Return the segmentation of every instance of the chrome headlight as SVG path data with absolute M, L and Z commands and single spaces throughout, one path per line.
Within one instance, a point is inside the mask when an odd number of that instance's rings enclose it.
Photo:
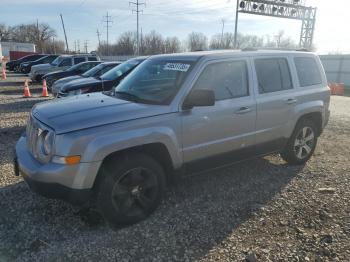
M 39 130 L 38 138 L 37 143 L 37 152 L 38 156 L 42 161 L 46 162 L 49 160 L 53 153 L 53 149 L 54 145 L 55 134 L 53 131 L 45 130 Z

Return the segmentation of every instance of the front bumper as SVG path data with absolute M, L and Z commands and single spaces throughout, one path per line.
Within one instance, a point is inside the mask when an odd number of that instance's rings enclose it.
M 42 164 L 35 159 L 27 149 L 25 137 L 21 137 L 16 145 L 15 168 L 15 172 L 17 175 L 21 174 L 24 179 L 32 190 L 37 193 L 50 198 L 56 198 L 61 199 L 73 204 L 82 204 L 88 201 L 92 194 L 92 188 L 98 171 L 100 166 L 101 162 L 82 163 L 75 165 L 65 165 L 53 163 Z

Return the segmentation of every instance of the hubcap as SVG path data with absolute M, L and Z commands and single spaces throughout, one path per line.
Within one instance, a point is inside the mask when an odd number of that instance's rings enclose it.
M 146 216 L 156 200 L 158 192 L 158 182 L 156 174 L 150 170 L 142 167 L 138 167 L 130 170 L 124 173 L 121 177 L 115 184 L 113 188 L 112 195 L 112 202 L 115 209 L 120 213 L 126 216 Z
M 302 159 L 303 159 L 309 156 L 311 152 L 314 145 L 314 140 L 315 136 L 313 131 L 312 128 L 308 127 L 303 127 L 299 132 L 297 136 L 296 137 L 294 145 L 294 151 L 296 155 L 297 158 Z

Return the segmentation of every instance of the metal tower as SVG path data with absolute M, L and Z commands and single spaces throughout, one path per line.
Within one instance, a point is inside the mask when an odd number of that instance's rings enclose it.
M 236 25 L 238 22 L 238 13 L 244 13 L 257 15 L 291 19 L 298 20 L 302 20 L 302 25 L 299 46 L 301 48 L 310 49 L 312 45 L 315 25 L 317 8 L 313 7 L 309 7 L 305 6 L 305 1 L 301 0 L 237 0 L 236 21 Z M 235 35 L 237 35 L 237 30 L 235 30 Z

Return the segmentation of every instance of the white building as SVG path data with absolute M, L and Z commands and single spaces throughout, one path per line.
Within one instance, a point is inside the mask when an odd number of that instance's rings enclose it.
M 10 51 L 33 52 L 36 52 L 35 44 L 30 43 L 26 43 L 8 42 L 0 42 L 0 58 L 2 58 L 2 56 L 9 59 Z

